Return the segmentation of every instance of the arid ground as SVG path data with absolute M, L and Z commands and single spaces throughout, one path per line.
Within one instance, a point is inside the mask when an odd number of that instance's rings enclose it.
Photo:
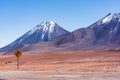
M 30 52 L 26 53 L 23 53 L 21 57 L 19 58 L 20 62 L 20 69 L 18 72 L 19 75 L 21 71 L 23 74 L 28 73 L 31 71 L 30 75 L 35 73 L 37 76 L 39 72 L 39 74 L 42 75 L 41 71 L 42 72 L 49 75 L 45 75 L 45 76 L 56 75 L 56 76 L 60 74 L 61 75 L 62 75 L 60 78 L 64 78 L 64 76 L 62 74 L 66 74 L 65 76 L 75 75 L 74 78 L 67 77 L 69 78 L 67 79 L 60 79 L 56 78 L 53 76 L 55 79 L 52 79 L 51 77 L 51 80 L 104 80 L 102 77 L 99 79 L 91 79 L 95 77 L 93 77 L 90 79 L 78 79 L 80 78 L 76 76 L 79 75 L 83 75 L 86 73 L 89 76 L 93 74 L 93 76 L 99 74 L 105 76 L 102 74 L 108 75 L 108 78 L 109 79 L 104 79 L 107 80 L 113 80 L 111 76 L 111 79 L 109 74 L 110 74 L 114 73 L 118 75 L 120 76 L 120 51 L 110 50 L 111 51 L 99 50 L 94 51 L 92 50 L 89 50 L 85 51 L 65 51 L 57 52 L 43 53 L 27 54 Z M 12 74 L 12 72 L 18 74 L 15 72 L 16 68 L 16 57 L 13 55 L 0 55 L 0 78 L 4 77 L 4 74 L 6 75 Z M 29 80 L 27 79 L 17 79 L 20 80 Z M 48 78 L 44 79 L 42 80 L 48 80 L 49 78 L 47 79 Z M 116 80 L 120 79 L 118 76 Z M 116 76 L 113 74 L 113 78 Z M 42 79 L 35 79 L 37 80 L 41 80 Z M 35 80 L 33 79 L 28 79 L 31 80 Z M 9 79 L 7 80 L 11 80 L 13 79 Z M 9 73 L 7 74 L 4 73 Z M 82 76 L 84 77 L 86 76 Z M 1 78 L 0 80 L 2 80 Z M 69 73 L 71 74 L 68 74 Z
M 120 72 L 109 72 L 105 73 L 101 72 L 79 72 L 81 73 L 77 72 L 79 73 L 74 72 L 70 73 L 72 72 L 48 72 L 32 71 L 0 71 L 0 80 L 120 80 Z
M 43 53 L 39 53 L 33 54 L 23 53 L 21 57 L 19 58 L 20 62 L 20 70 L 25 70 L 30 71 L 28 70 L 37 71 L 46 71 L 69 72 L 120 72 L 120 51 L 99 51 L 101 50 L 94 51 L 91 50 L 87 51 L 65 51 L 59 52 Z M 16 57 L 13 55 L 1 55 L 0 58 L 0 70 L 16 70 Z

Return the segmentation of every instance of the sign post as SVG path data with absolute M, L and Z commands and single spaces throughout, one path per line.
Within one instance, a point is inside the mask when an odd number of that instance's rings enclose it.
M 19 58 L 22 54 L 23 53 L 19 50 L 16 50 L 14 53 L 15 57 L 16 55 L 17 61 L 17 70 L 19 70 Z

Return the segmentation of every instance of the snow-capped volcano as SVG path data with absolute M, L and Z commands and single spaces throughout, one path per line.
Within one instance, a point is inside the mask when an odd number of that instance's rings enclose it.
M 115 37 L 115 34 L 118 34 L 120 31 L 120 13 L 109 13 L 107 16 L 101 19 L 95 23 L 88 27 L 94 29 L 96 33 L 97 33 L 105 35 L 107 36 L 108 35 Z M 104 34 L 103 33 L 104 31 Z M 97 34 L 97 36 L 98 36 L 98 35 Z
M 34 32 L 42 30 L 42 34 L 41 38 L 44 39 L 46 33 L 50 34 L 48 35 L 49 39 L 52 39 L 52 37 L 51 37 L 55 29 L 56 23 L 52 21 L 44 21 L 39 25 L 38 25 L 29 32 L 29 34 L 33 34 Z
M 32 42 L 29 41 L 23 43 L 28 43 L 31 42 L 30 43 L 43 42 L 47 42 L 53 39 L 58 36 L 68 33 L 68 31 L 66 31 L 66 30 L 62 28 L 53 21 L 43 21 L 41 24 L 36 26 L 31 30 L 27 33 L 26 32 L 25 37 L 27 35 L 31 38 L 32 37 L 34 40 L 32 40 Z M 35 40 L 39 40 L 37 41 L 33 41 Z M 34 36 L 31 36 L 32 34 Z M 35 39 L 36 38 L 38 39 Z
M 94 23 L 86 28 L 81 28 L 75 31 L 70 34 L 65 35 L 62 37 L 58 39 L 56 39 L 55 44 L 55 45 L 59 46 L 63 46 L 63 45 L 69 48 L 66 49 L 120 49 L 120 13 L 109 13 L 108 15 Z M 69 44 L 72 46 L 67 46 Z
M 42 42 L 48 42 L 57 37 L 65 34 L 70 33 L 68 31 L 62 28 L 57 24 L 53 21 L 43 21 L 42 23 L 36 26 L 31 30 L 26 33 L 22 36 L 10 44 L 0 49 L 0 52 L 6 51 L 10 51 L 9 50 L 17 48 L 23 45 L 28 44 L 28 45 Z

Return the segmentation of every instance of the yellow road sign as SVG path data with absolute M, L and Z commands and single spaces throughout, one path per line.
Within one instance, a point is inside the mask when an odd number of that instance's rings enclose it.
M 16 50 L 14 53 L 14 54 L 18 59 L 22 54 L 22 52 L 20 50 Z

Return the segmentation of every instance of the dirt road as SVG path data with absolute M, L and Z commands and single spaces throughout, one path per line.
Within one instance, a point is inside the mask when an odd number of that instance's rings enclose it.
M 63 72 L 48 72 L 32 71 L 0 71 L 0 80 L 120 80 L 120 72 L 105 72 L 107 73 L 100 72 L 92 72 L 94 73 L 88 72 L 83 72 L 75 73 L 71 72 L 73 73 Z

